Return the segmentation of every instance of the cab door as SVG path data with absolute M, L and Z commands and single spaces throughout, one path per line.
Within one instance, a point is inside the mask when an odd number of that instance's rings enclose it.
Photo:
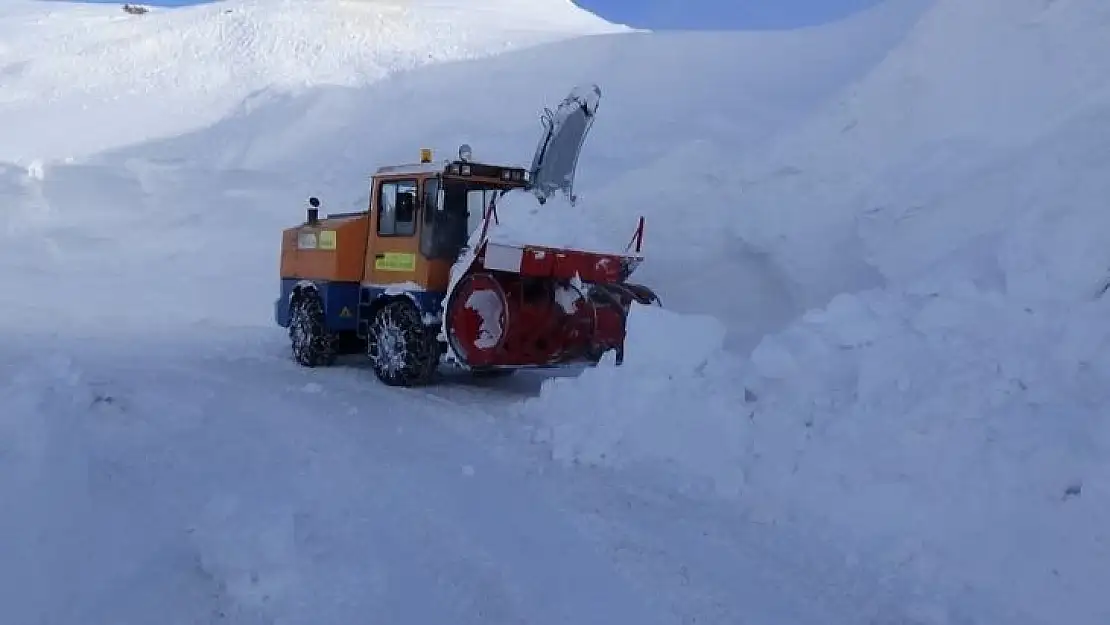
M 370 232 L 365 274 L 370 285 L 407 285 L 407 289 L 424 287 L 423 272 L 425 264 L 419 253 L 419 202 L 420 178 L 415 177 L 376 179 L 372 197 Z

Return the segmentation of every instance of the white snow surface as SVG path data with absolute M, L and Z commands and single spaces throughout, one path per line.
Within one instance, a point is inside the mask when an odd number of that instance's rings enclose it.
M 843 22 L 797 31 L 757 33 L 642 33 L 606 23 L 562 0 L 454 2 L 228 1 L 131 17 L 113 6 L 13 0 L 0 5 L 0 255 L 6 283 L 0 294 L 0 466 L 0 602 L 10 623 L 309 623 L 390 622 L 673 623 L 1103 624 L 1110 621 L 1103 580 L 1110 579 L 1110 357 L 1109 232 L 1110 7 L 1100 0 L 892 0 Z M 444 155 L 469 142 L 479 160 L 527 163 L 539 134 L 538 112 L 584 81 L 602 87 L 600 111 L 579 163 L 574 224 L 539 210 L 512 227 L 555 241 L 622 246 L 644 214 L 646 263 L 633 276 L 661 294 L 665 308 L 634 307 L 624 365 L 480 382 L 449 374 L 436 388 L 404 391 L 382 387 L 358 358 L 340 368 L 305 370 L 291 363 L 284 333 L 271 320 L 280 229 L 303 219 L 302 199 L 317 194 L 331 213 L 364 207 L 368 173 L 381 164 L 413 161 L 423 146 Z
M 628 29 L 608 23 L 564 0 L 476 0 L 472 2 L 429 0 L 229 0 L 183 8 L 154 8 L 139 17 L 121 11 L 119 5 L 73 5 L 33 0 L 6 0 L 0 35 L 0 103 L 5 109 L 5 142 L 0 147 L 0 161 L 86 156 L 114 147 L 206 127 L 232 114 L 248 114 L 276 90 L 287 96 L 325 85 L 356 87 L 372 83 L 394 73 L 440 62 L 479 57 L 589 33 L 621 32 Z
M 503 330 L 501 323 L 501 318 L 503 311 L 500 298 L 494 292 L 487 290 L 472 292 L 466 302 L 466 307 L 475 310 L 481 320 L 479 331 L 479 336 L 475 341 L 475 345 L 480 349 L 489 349 L 501 341 Z
M 630 221 L 623 239 L 616 233 L 599 231 L 594 224 L 595 215 L 608 208 L 603 205 L 594 205 L 578 197 L 573 204 L 563 193 L 552 194 L 541 206 L 536 196 L 529 192 L 519 190 L 508 193 L 495 201 L 495 219 L 491 219 L 487 231 L 487 237 L 491 242 L 519 247 L 534 246 L 612 254 L 624 254 L 637 226 L 636 218 Z

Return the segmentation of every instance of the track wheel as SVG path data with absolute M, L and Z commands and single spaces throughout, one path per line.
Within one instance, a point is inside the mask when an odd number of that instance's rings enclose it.
M 323 305 L 319 297 L 312 292 L 299 298 L 292 304 L 289 331 L 292 353 L 297 362 L 305 367 L 327 366 L 333 364 L 336 358 L 336 336 L 326 329 Z
M 373 317 L 367 344 L 367 352 L 376 375 L 384 383 L 391 386 L 416 386 L 426 384 L 435 372 L 439 361 L 439 347 L 433 330 L 425 326 L 418 311 L 409 301 L 397 300 L 382 306 Z

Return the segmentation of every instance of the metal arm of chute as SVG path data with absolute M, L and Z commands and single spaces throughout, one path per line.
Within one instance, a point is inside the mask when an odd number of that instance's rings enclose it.
M 624 251 L 626 253 L 632 250 L 634 244 L 635 246 L 635 252 L 640 254 L 642 247 L 645 224 L 645 217 L 639 216 L 638 225 L 630 241 Z

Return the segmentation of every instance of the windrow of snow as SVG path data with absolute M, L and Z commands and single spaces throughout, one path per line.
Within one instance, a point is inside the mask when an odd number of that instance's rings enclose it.
M 1100 581 L 1110 577 L 1110 428 L 1103 415 L 1110 399 L 1109 249 L 1106 245 L 1110 121 L 1110 7 L 1096 0 L 1063 2 L 938 0 L 908 37 L 846 95 L 766 143 L 766 152 L 744 151 L 730 179 L 743 185 L 742 210 L 714 213 L 736 237 L 784 275 L 804 313 L 756 343 L 750 354 L 695 340 L 687 351 L 635 364 L 637 346 L 670 337 L 703 336 L 700 320 L 657 313 L 629 335 L 628 368 L 600 367 L 576 378 L 548 382 L 540 396 L 521 405 L 521 413 L 541 424 L 558 459 L 604 465 L 665 467 L 674 479 L 742 501 L 758 523 L 793 518 L 824 519 L 851 540 L 921 578 L 924 586 L 951 591 L 932 622 L 1105 623 L 1110 617 Z M 708 310 L 715 295 L 698 280 Z
M 525 401 L 520 414 L 547 425 L 542 430 L 559 461 L 660 472 L 680 487 L 737 499 L 756 523 L 817 522 L 888 566 L 917 577 L 932 593 L 945 618 L 928 622 L 1103 623 L 1107 615 L 1102 582 L 1110 573 L 1110 428 L 1103 415 L 1110 398 L 1110 331 L 1105 323 L 1110 303 L 1102 300 L 1068 311 L 1031 311 L 966 283 L 943 292 L 880 290 L 838 297 L 825 309 L 811 312 L 785 332 L 765 339 L 747 360 L 722 348 L 719 323 L 646 308 L 632 313 L 626 366 L 602 365 L 577 377 L 548 380 L 539 398 Z
M 1110 58 L 1110 43 L 1103 31 L 1110 18 L 1110 5 L 1096 1 L 985 0 L 973 3 L 941 0 L 925 13 L 911 34 L 841 100 L 777 136 L 763 151 L 742 153 L 735 166 L 745 182 L 744 213 L 731 223 L 734 234 L 773 255 L 800 285 L 806 307 L 819 305 L 837 293 L 911 277 L 954 254 L 974 256 L 991 246 L 998 233 L 1010 231 L 1016 215 L 1031 220 L 1086 201 L 1089 188 L 1073 189 L 1074 182 L 1084 184 L 1093 168 L 1082 162 L 1033 162 L 1029 155 L 1067 133 L 1067 141 L 1083 138 L 1064 127 L 1103 113 L 1110 87 L 1105 58 Z M 982 262 L 961 263 L 970 271 L 991 271 Z M 1078 151 L 1094 149 L 1088 139 Z
M 81 157 L 106 149 L 205 127 L 227 116 L 246 98 L 270 90 L 294 93 L 319 85 L 362 86 L 397 72 L 451 60 L 483 57 L 547 42 L 590 34 L 621 32 L 628 28 L 611 24 L 565 0 L 506 1 L 394 0 L 351 2 L 340 0 L 232 0 L 175 9 L 154 8 L 142 15 L 127 14 L 114 5 L 86 5 L 25 0 L 7 0 L 0 10 L 0 113 L 5 125 L 0 161 Z

